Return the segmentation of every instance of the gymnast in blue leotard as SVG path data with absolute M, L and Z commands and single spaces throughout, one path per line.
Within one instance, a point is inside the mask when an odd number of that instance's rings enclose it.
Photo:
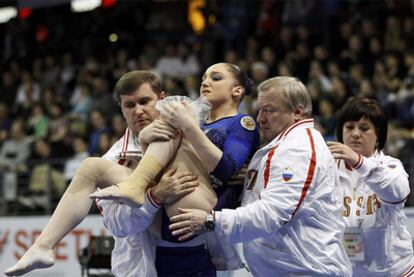
M 199 94 L 204 97 L 212 104 L 211 112 L 207 120 L 200 126 L 191 119 L 188 107 L 184 104 L 174 104 L 163 115 L 170 124 L 181 130 L 184 136 L 192 145 L 198 156 L 210 173 L 210 183 L 216 193 L 217 201 L 214 210 L 220 210 L 224 208 L 234 208 L 238 206 L 244 178 L 243 169 L 251 156 L 259 148 L 259 133 L 254 119 L 249 115 L 237 114 L 237 107 L 245 95 L 250 93 L 252 84 L 245 74 L 235 65 L 224 63 L 220 63 L 210 66 L 204 74 Z M 196 262 L 201 253 L 195 254 L 194 249 L 187 247 L 172 247 L 157 247 L 156 258 L 156 266 L 159 276 L 170 275 L 176 276 L 190 272 L 201 272 L 205 275 L 211 276 L 205 268 L 206 264 L 200 265 Z M 162 236 L 163 241 L 178 242 L 176 238 L 172 236 L 168 228 L 170 223 L 166 212 L 163 211 Z M 188 254 L 186 259 L 187 263 L 183 264 L 183 251 Z M 179 249 L 181 259 L 176 258 Z M 196 269 L 202 265 L 204 269 Z

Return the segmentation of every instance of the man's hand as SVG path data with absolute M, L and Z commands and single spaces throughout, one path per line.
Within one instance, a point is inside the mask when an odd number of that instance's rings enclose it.
M 355 152 L 348 146 L 344 144 L 337 142 L 327 142 L 328 147 L 332 154 L 335 159 L 341 159 L 346 161 L 350 166 L 354 166 L 359 162 L 360 156 Z
M 173 217 L 169 219 L 174 223 L 170 225 L 169 228 L 172 232 L 172 235 L 177 236 L 180 241 L 186 240 L 201 233 L 205 232 L 204 222 L 206 221 L 207 216 L 207 212 L 202 210 L 194 209 L 183 209 L 179 208 L 180 214 Z
M 179 199 L 188 194 L 194 191 L 199 185 L 198 178 L 190 172 L 187 171 L 183 172 L 177 172 L 177 168 L 171 168 L 164 174 L 159 182 L 156 186 L 152 188 L 152 195 L 155 199 L 155 201 L 162 204 L 170 204 L 175 202 Z
M 177 135 L 177 131 L 170 125 L 160 118 L 159 118 L 155 120 L 150 124 L 141 130 L 139 134 L 138 139 L 140 145 L 146 148 L 147 145 L 156 140 L 161 141 L 167 141 L 172 138 L 175 138 Z

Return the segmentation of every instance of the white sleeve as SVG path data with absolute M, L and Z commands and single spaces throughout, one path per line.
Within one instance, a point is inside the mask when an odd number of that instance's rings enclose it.
M 130 206 L 110 200 L 98 200 L 97 205 L 101 208 L 101 212 L 103 216 L 103 221 L 106 228 L 116 237 L 124 237 L 142 232 L 150 226 L 154 218 L 160 207 L 154 204 L 146 194 L 144 205 L 139 208 L 131 208 Z
M 366 158 L 362 157 L 362 164 L 356 169 L 362 178 L 368 185 L 379 197 L 386 204 L 398 204 L 404 202 L 410 192 L 410 189 L 408 180 L 408 176 L 401 162 L 397 159 L 389 157 L 381 162 L 381 161 L 374 158 Z
M 145 199 L 144 205 L 139 208 L 131 208 L 130 206 L 111 200 L 98 200 L 97 204 L 101 209 L 104 224 L 114 237 L 124 237 L 141 232 L 146 229 L 152 223 L 155 216 L 160 207 L 149 197 L 147 192 Z M 123 140 L 121 137 L 102 158 L 108 160 L 118 163 L 118 153 L 122 150 L 123 144 Z
M 294 148 L 290 147 L 281 151 L 276 151 L 271 161 L 267 186 L 260 194 L 260 199 L 244 207 L 240 207 L 235 210 L 224 210 L 221 212 L 216 212 L 216 232 L 228 237 L 229 241 L 233 243 L 247 241 L 266 236 L 277 231 L 287 222 L 291 219 L 294 212 L 299 205 L 301 196 L 308 179 L 313 180 L 313 176 L 308 177 L 311 164 L 311 152 L 300 147 Z M 287 173 L 293 174 L 290 180 L 285 181 Z M 264 176 L 260 176 L 257 178 L 264 178 Z M 247 191 L 244 193 L 253 193 Z M 266 155 L 265 159 L 269 159 Z

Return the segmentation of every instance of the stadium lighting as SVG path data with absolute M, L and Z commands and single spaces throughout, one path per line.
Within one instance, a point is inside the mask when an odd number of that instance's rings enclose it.
M 204 9 L 206 5 L 206 1 L 204 0 L 190 0 L 188 3 L 188 20 L 194 32 L 198 34 L 201 34 L 204 30 L 206 26 L 205 17 L 203 13 L 202 9 Z
M 100 6 L 102 1 L 100 0 L 72 0 L 71 3 L 71 10 L 74 12 L 85 12 L 93 10 Z
M 5 8 L 0 8 L 0 23 L 5 23 L 9 21 L 12 18 L 16 17 L 18 13 L 17 9 L 14 7 L 3 7 Z
M 118 39 L 118 35 L 114 33 L 110 34 L 108 38 L 110 42 L 116 42 Z

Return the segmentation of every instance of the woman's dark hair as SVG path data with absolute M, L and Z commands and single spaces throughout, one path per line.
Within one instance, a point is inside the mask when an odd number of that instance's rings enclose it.
M 242 86 L 244 88 L 244 92 L 242 98 L 241 96 L 240 103 L 245 95 L 249 95 L 252 93 L 254 84 L 253 80 L 248 77 L 238 66 L 230 63 L 225 63 L 225 64 L 236 80 L 238 85 Z
M 346 122 L 351 121 L 358 121 L 363 117 L 371 121 L 375 129 L 376 134 L 378 139 L 377 144 L 378 151 L 384 148 L 387 138 L 387 119 L 383 111 L 379 105 L 378 102 L 372 99 L 364 97 L 353 97 L 348 100 L 342 108 L 339 113 L 338 118 L 338 124 L 336 130 L 337 138 L 339 142 L 343 143 L 343 127 Z

